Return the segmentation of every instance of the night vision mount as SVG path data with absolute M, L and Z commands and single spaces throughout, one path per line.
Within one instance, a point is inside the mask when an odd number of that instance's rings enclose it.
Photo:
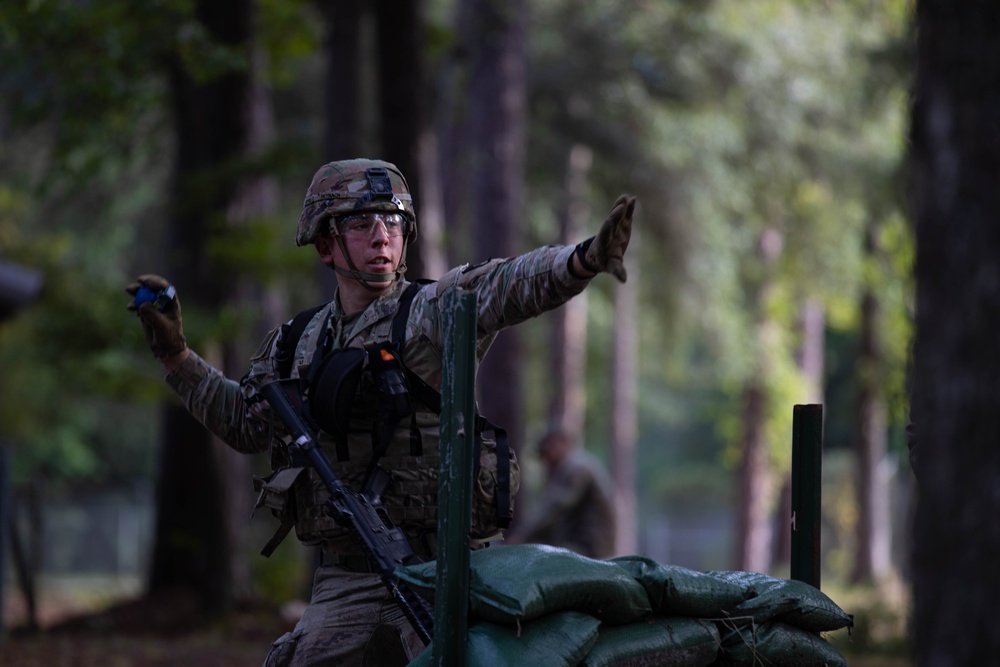
M 355 209 L 359 209 L 363 208 L 370 202 L 374 200 L 388 200 L 399 209 L 403 210 L 403 204 L 393 193 L 391 180 L 387 170 L 382 167 L 373 167 L 367 169 L 365 173 L 369 188 L 369 192 L 359 199 L 355 205 Z

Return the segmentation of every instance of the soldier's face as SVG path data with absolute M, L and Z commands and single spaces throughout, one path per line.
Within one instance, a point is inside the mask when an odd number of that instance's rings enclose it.
M 345 246 L 356 269 L 365 273 L 386 274 L 386 281 L 380 282 L 368 280 L 369 284 L 374 287 L 382 286 L 387 287 L 393 283 L 394 273 L 400 262 L 404 237 L 400 235 L 389 235 L 384 225 L 375 223 L 369 235 L 359 236 L 345 235 Z M 335 262 L 343 268 L 349 268 L 338 247 Z
M 331 237 L 323 237 L 317 238 L 316 244 L 323 261 L 348 271 L 355 269 L 363 273 L 372 274 L 385 274 L 386 281 L 367 279 L 369 286 L 377 288 L 389 288 L 393 283 L 395 272 L 401 260 L 404 237 L 390 229 L 381 221 L 376 220 L 365 233 L 343 234 L 344 247 L 351 260 L 350 264 L 345 257 L 340 245 Z M 352 280 L 341 275 L 339 281 Z
M 539 455 L 543 462 L 550 468 L 556 466 L 563 460 L 569 449 L 569 444 L 567 440 L 559 436 L 549 436 L 539 445 Z

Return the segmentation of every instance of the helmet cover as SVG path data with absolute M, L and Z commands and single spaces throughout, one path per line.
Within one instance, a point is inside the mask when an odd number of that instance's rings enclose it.
M 416 236 L 416 223 L 412 199 L 405 178 L 395 165 L 381 160 L 361 159 L 353 159 L 327 163 L 316 172 L 307 191 L 297 230 L 296 245 L 301 246 L 312 244 L 318 236 L 329 233 L 331 220 L 344 215 L 369 211 L 395 212 L 404 214 L 408 221 L 407 243 L 412 242 Z

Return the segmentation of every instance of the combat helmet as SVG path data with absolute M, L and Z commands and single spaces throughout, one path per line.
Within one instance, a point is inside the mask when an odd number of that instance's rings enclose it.
M 386 161 L 369 159 L 351 159 L 327 163 L 316 172 L 307 191 L 297 229 L 296 244 L 300 246 L 312 244 L 318 236 L 330 234 L 339 245 L 349 265 L 349 270 L 334 267 L 338 273 L 358 280 L 363 285 L 371 289 L 366 280 L 382 281 L 386 276 L 360 272 L 354 266 L 335 222 L 340 217 L 361 212 L 391 212 L 403 214 L 407 219 L 407 229 L 404 240 L 400 262 L 394 278 L 398 279 L 406 271 L 406 247 L 417 237 L 416 222 L 412 199 L 405 178 L 396 166 Z

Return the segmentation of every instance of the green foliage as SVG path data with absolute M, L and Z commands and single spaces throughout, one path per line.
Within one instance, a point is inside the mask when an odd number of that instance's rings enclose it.
M 11 122 L 23 126 L 45 125 L 56 158 L 77 177 L 86 181 L 93 169 L 100 169 L 103 156 L 127 149 L 136 134 L 135 120 L 143 116 L 144 111 L 164 104 L 162 81 L 150 75 L 170 42 L 180 2 L 117 2 L 71 3 L 40 0 L 33 2 L 8 2 L 0 10 L 0 56 L 5 62 L 0 81 Z
M 322 20 L 316 15 L 317 5 L 309 0 L 262 0 L 258 5 L 258 40 L 267 56 L 267 69 L 263 78 L 278 87 L 291 86 L 299 76 L 299 69 L 304 61 L 313 56 L 321 48 L 322 34 Z
M 0 381 L 2 437 L 16 446 L 15 471 L 18 481 L 42 473 L 54 478 L 104 481 L 152 474 L 152 450 L 159 403 L 167 396 L 160 366 L 150 358 L 136 317 L 126 312 L 124 286 L 140 272 L 161 272 L 173 144 L 165 79 L 173 63 L 179 63 L 201 82 L 247 67 L 249 45 L 215 44 L 194 15 L 194 3 L 182 0 L 77 3 L 37 0 L 0 6 L 0 91 L 6 103 L 0 117 L 4 149 L 0 154 L 0 255 L 42 272 L 46 286 L 40 299 L 15 320 L 0 327 Z M 256 220 L 237 233 L 225 231 L 213 252 L 217 261 L 239 275 L 261 274 L 267 283 L 303 270 L 302 252 L 293 258 L 292 225 L 274 220 Z M 319 22 L 300 20 L 311 6 L 304 2 L 264 2 L 260 4 L 261 40 L 273 82 L 287 82 L 297 64 L 318 48 Z M 217 188 L 223 180 L 281 173 L 297 162 L 300 142 L 292 141 L 214 174 L 203 174 L 202 191 Z M 201 313 L 192 300 L 185 308 L 185 326 L 190 340 L 231 339 L 252 314 L 233 308 L 224 313 Z
M 40 470 L 55 478 L 104 479 L 150 473 L 148 459 L 140 454 L 136 468 L 123 470 L 120 464 L 133 458 L 120 455 L 102 456 L 121 449 L 141 429 L 140 420 L 148 419 L 153 402 L 163 396 L 162 382 L 150 372 L 148 361 L 140 363 L 135 352 L 145 348 L 137 322 L 123 309 L 127 300 L 117 276 L 96 275 L 96 267 L 87 265 L 68 232 L 57 232 L 27 236 L 18 232 L 11 217 L 0 218 L 0 256 L 33 266 L 44 274 L 44 286 L 40 299 L 11 322 L 0 327 L 0 368 L 4 369 L 0 392 L 0 423 L 4 424 L 3 436 L 17 447 L 14 469 L 15 481 L 25 481 Z M 109 420 L 122 402 L 148 406 L 144 413 L 123 413 L 117 422 Z
M 905 140 L 909 0 L 825 3 L 761 0 L 728 3 L 540 0 L 532 5 L 529 68 L 526 234 L 533 245 L 554 240 L 567 156 L 580 143 L 595 153 L 586 193 L 593 230 L 619 191 L 638 193 L 639 322 L 640 491 L 655 504 L 726 495 L 731 471 L 718 472 L 718 461 L 732 465 L 740 432 L 740 393 L 755 380 L 770 396 L 767 433 L 776 466 L 786 466 L 792 405 L 807 395 L 795 355 L 802 338 L 797 323 L 805 299 L 819 300 L 828 319 L 828 433 L 847 444 L 858 297 L 864 287 L 876 290 L 883 302 L 884 388 L 897 422 L 905 413 L 904 382 L 912 316 L 912 241 L 901 203 L 899 168 Z M 154 406 L 165 397 L 159 366 L 150 360 L 135 318 L 125 312 L 123 287 L 138 271 L 159 270 L 167 213 L 172 142 L 165 73 L 170 62 L 182 62 L 200 82 L 249 66 L 247 49 L 213 43 L 185 0 L 74 3 L 34 0 L 0 5 L 0 91 L 6 103 L 0 119 L 0 256 L 36 267 L 46 276 L 46 292 L 34 307 L 0 329 L 0 423 L 18 451 L 19 476 L 42 470 L 58 477 L 106 479 L 152 468 L 148 445 L 157 422 Z M 273 287 L 298 278 L 309 283 L 316 257 L 291 243 L 302 192 L 319 154 L 322 22 L 316 4 L 304 1 L 262 0 L 257 15 L 266 82 L 274 88 L 280 130 L 276 148 L 199 175 L 198 201 L 209 201 L 219 185 L 258 176 L 282 176 L 281 213 L 231 228 L 217 219 L 208 251 L 215 266 L 240 280 Z M 607 372 L 614 322 L 612 282 L 601 279 L 589 291 L 587 444 L 602 451 L 609 402 Z M 185 302 L 185 327 L 192 342 L 233 340 L 254 316 L 235 303 L 208 314 Z M 542 418 L 547 322 L 526 323 L 527 406 L 534 423 Z M 434 75 L 460 41 L 452 26 L 454 3 L 432 2 L 426 53 Z M 862 234 L 871 223 L 878 227 L 878 253 L 865 257 Z M 777 258 L 766 262 L 758 251 L 766 233 L 781 241 Z
M 252 219 L 238 229 L 224 230 L 209 243 L 208 250 L 214 261 L 221 267 L 237 275 L 252 275 L 266 284 L 272 283 L 280 277 L 287 277 L 291 274 L 297 274 L 300 278 L 308 279 L 307 273 L 314 269 L 314 257 L 294 245 L 294 236 L 289 231 L 290 226 L 285 218 L 276 217 Z M 311 261 L 305 263 L 304 257 Z
M 554 220 L 539 212 L 551 209 L 551 192 L 559 192 L 569 148 L 582 143 L 595 151 L 588 200 L 594 219 L 620 189 L 638 190 L 642 299 L 639 325 L 640 471 L 656 470 L 641 481 L 643 493 L 669 499 L 662 468 L 674 464 L 697 466 L 696 443 L 729 466 L 735 466 L 743 425 L 742 396 L 752 382 L 768 396 L 765 434 L 775 467 L 788 468 L 792 405 L 812 400 L 796 356 L 803 339 L 799 319 L 806 300 L 821 304 L 836 351 L 838 382 L 828 384 L 827 429 L 849 443 L 853 413 L 853 354 L 862 288 L 874 289 L 882 302 L 883 367 L 879 376 L 897 422 L 905 416 L 905 376 L 912 318 L 911 239 L 904 219 L 899 175 L 905 140 L 910 3 L 817 3 L 758 0 L 736 3 L 574 2 L 547 0 L 536 3 L 530 55 L 529 189 L 532 230 L 542 239 L 554 236 Z M 604 434 L 610 329 L 615 325 L 608 292 L 595 283 L 589 294 L 587 433 Z M 878 255 L 864 255 L 864 233 L 873 222 L 879 229 Z M 769 260 L 760 251 L 765 239 L 775 252 Z

